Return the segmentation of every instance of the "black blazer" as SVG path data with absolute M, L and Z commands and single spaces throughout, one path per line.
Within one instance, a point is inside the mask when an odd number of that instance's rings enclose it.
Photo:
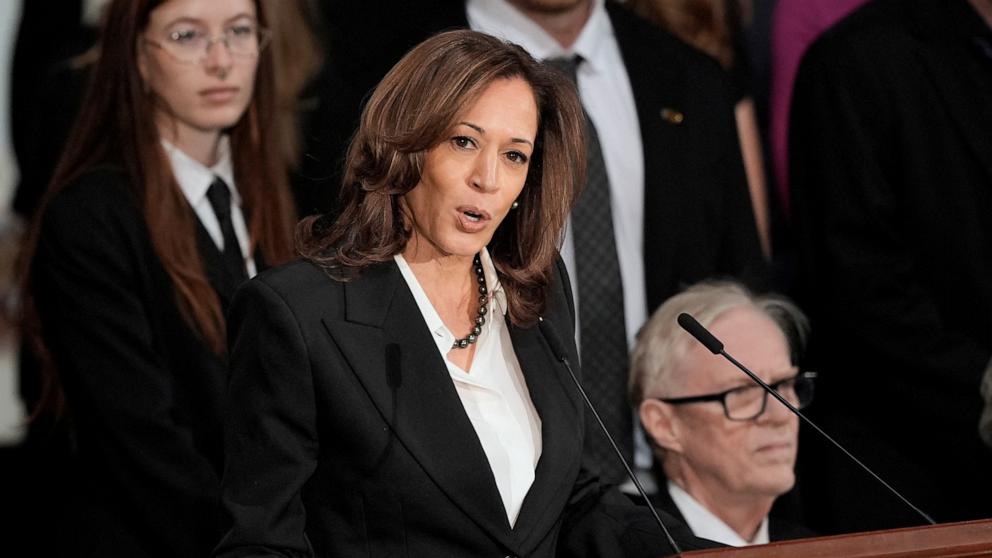
M 558 363 L 538 328 L 511 327 L 512 342 L 534 404 L 541 418 L 543 447 L 535 478 L 513 529 L 509 526 L 487 459 L 414 298 L 393 261 L 367 268 L 358 279 L 345 283 L 330 279 L 320 268 L 302 261 L 263 274 L 243 286 L 235 297 L 230 318 L 232 357 L 223 502 L 234 523 L 218 548 L 216 556 L 325 556 L 329 557 L 464 556 L 554 556 L 559 543 L 582 555 L 593 555 L 597 548 L 619 553 L 619 543 L 612 530 L 628 514 L 642 514 L 617 492 L 601 488 L 581 465 L 584 407 L 564 367 Z M 572 325 L 574 310 L 560 261 L 544 319 L 566 343 L 569 361 L 576 362 Z M 667 547 L 655 532 L 654 555 L 663 554 Z M 576 547 L 569 546 L 572 530 L 562 524 L 584 526 L 575 533 Z M 698 547 L 684 528 L 676 533 Z M 587 519 L 607 509 L 599 521 Z
M 734 277 L 760 287 L 766 275 L 740 152 L 733 109 L 735 101 L 723 72 L 718 63 L 666 32 L 642 20 L 612 0 L 606 6 L 632 86 L 644 152 L 644 265 L 649 313 L 682 288 L 705 278 Z M 341 163 L 348 139 L 357 124 L 362 100 L 406 50 L 440 30 L 468 26 L 463 0 L 420 0 L 399 5 L 379 0 L 360 2 L 325 0 L 321 3 L 330 25 L 327 66 L 316 84 L 322 105 L 315 112 L 307 138 L 304 176 L 295 183 L 302 214 L 334 208 Z M 679 124 L 662 117 L 665 109 L 681 112 L 684 118 Z
M 797 77 L 790 132 L 790 169 L 801 260 L 802 301 L 813 321 L 810 357 L 821 374 L 817 390 L 820 410 L 850 434 L 853 451 L 916 504 L 942 521 L 988 517 L 992 512 L 992 456 L 977 437 L 980 376 L 992 356 L 992 52 L 992 31 L 965 0 L 881 0 L 868 4 L 826 34 L 806 53 Z M 824 483 L 836 518 L 851 519 L 851 505 L 869 494 L 884 493 L 860 472 L 843 463 L 851 482 L 836 476 Z M 879 520 L 841 528 L 879 528 L 920 522 L 893 498 L 885 497 L 878 507 Z M 835 500 L 842 492 L 850 492 L 848 501 Z M 844 469 L 829 467 L 832 476 Z
M 122 171 L 103 167 L 83 175 L 57 195 L 44 213 L 31 280 L 46 342 L 56 361 L 73 423 L 77 448 L 73 467 L 78 488 L 69 509 L 65 547 L 68 556 L 186 557 L 207 555 L 218 538 L 219 480 L 222 467 L 221 412 L 226 380 L 225 362 L 213 354 L 186 324 L 175 301 L 171 281 L 152 247 L 143 215 Z M 215 252 L 204 254 L 210 276 L 220 276 L 208 266 L 221 257 L 213 244 L 200 245 Z M 222 282 L 215 286 L 223 302 L 230 299 L 234 285 Z

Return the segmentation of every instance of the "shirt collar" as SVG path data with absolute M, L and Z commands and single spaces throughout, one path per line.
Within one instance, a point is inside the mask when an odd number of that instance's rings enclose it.
M 503 39 L 518 44 L 536 59 L 541 60 L 578 54 L 594 72 L 603 71 L 608 52 L 603 46 L 604 42 L 614 35 L 605 6 L 605 0 L 593 0 L 591 13 L 586 23 L 572 47 L 566 50 L 541 27 L 522 12 L 504 0 L 466 0 L 466 11 L 471 28 Z
M 161 142 L 169 159 L 173 174 L 180 188 L 191 205 L 197 205 L 205 196 L 216 175 L 226 182 L 231 192 L 232 202 L 240 208 L 242 201 L 234 180 L 229 137 L 222 134 L 218 146 L 218 162 L 209 168 L 190 156 L 163 138 Z
M 408 284 L 436 344 L 442 356 L 449 352 L 456 337 L 445 325 L 429 300 L 408 264 L 401 254 L 395 254 L 394 259 L 404 279 Z M 483 248 L 480 259 L 485 274 L 487 287 L 491 295 L 488 308 L 488 317 L 486 323 L 483 327 L 486 335 L 492 331 L 494 320 L 490 318 L 496 316 L 505 316 L 507 310 L 505 297 L 505 293 L 500 283 L 493 263 L 487 249 Z
M 718 517 L 696 500 L 684 490 L 669 479 L 667 485 L 670 496 L 681 513 L 695 536 L 736 547 L 757 544 L 765 544 L 769 542 L 768 525 L 768 517 L 764 517 L 753 540 L 747 541 Z

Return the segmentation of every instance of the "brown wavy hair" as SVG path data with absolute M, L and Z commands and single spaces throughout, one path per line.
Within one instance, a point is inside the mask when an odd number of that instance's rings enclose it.
M 563 75 L 537 62 L 519 46 L 474 31 L 462 30 L 441 33 L 421 43 L 404 56 L 380 82 L 363 110 L 359 128 L 350 145 L 337 220 L 330 224 L 330 216 L 306 218 L 298 228 L 298 249 L 305 258 L 323 267 L 334 278 L 348 281 L 369 265 L 387 261 L 404 249 L 411 233 L 401 207 L 401 198 L 419 183 L 426 152 L 441 142 L 462 113 L 497 79 L 521 78 L 531 86 L 538 109 L 538 132 L 526 182 L 518 200 L 520 205 L 499 225 L 488 247 L 506 293 L 510 320 L 520 326 L 534 323 L 544 308 L 546 295 L 566 220 L 584 178 L 585 160 L 584 116 L 573 85 Z
M 171 280 L 175 298 L 187 323 L 217 355 L 225 354 L 225 321 L 219 298 L 209 282 L 196 246 L 196 218 L 175 180 L 153 116 L 160 100 L 145 87 L 138 69 L 137 50 L 152 11 L 164 0 L 114 0 L 107 8 L 96 61 L 90 71 L 89 84 L 75 124 L 46 195 L 30 229 L 21 259 L 22 299 L 22 322 L 25 334 L 39 359 L 43 377 L 40 407 L 62 411 L 61 391 L 34 302 L 30 264 L 35 253 L 45 207 L 61 190 L 92 168 L 109 165 L 121 168 L 136 199 L 142 208 L 153 247 Z M 260 52 L 252 101 L 238 122 L 229 129 L 232 163 L 247 222 L 252 251 L 259 250 L 266 263 L 274 266 L 293 257 L 293 227 L 296 219 L 288 184 L 288 163 L 279 142 L 286 134 L 287 121 L 280 117 L 274 85 L 273 49 Z M 264 5 L 254 0 L 259 24 L 266 25 Z

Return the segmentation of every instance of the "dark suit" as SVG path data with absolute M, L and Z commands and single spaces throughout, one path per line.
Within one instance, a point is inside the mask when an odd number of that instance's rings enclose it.
M 821 371 L 817 406 L 834 435 L 916 504 L 942 522 L 992 516 L 992 456 L 978 439 L 979 382 L 992 354 L 992 53 L 991 30 L 964 0 L 880 0 L 865 6 L 822 37 L 807 53 L 799 72 L 793 101 L 790 168 L 801 252 L 802 300 L 812 320 L 811 364 Z M 810 455 L 806 462 L 821 464 L 820 479 L 804 496 L 813 497 L 817 486 L 826 488 L 808 511 L 828 528 L 841 530 L 887 527 L 921 522 L 894 498 L 828 448 L 822 459 Z M 868 496 L 875 503 L 867 510 L 861 503 Z
M 606 4 L 634 94 L 644 152 L 644 266 L 649 312 L 683 287 L 709 277 L 731 276 L 759 283 L 765 273 L 738 142 L 731 93 L 719 64 L 667 33 L 643 21 L 612 1 Z M 323 104 L 317 109 L 304 159 L 304 174 L 316 180 L 297 184 L 303 213 L 332 210 L 345 143 L 357 124 L 360 102 L 407 49 L 436 32 L 453 27 L 468 27 L 463 1 L 427 0 L 385 6 L 374 0 L 359 3 L 324 0 L 323 6 L 330 23 L 327 67 L 319 81 Z M 683 113 L 684 120 L 676 125 L 661 116 L 665 107 Z M 371 44 L 367 38 L 382 37 Z
M 512 530 L 481 445 L 410 290 L 394 262 L 371 266 L 352 282 L 338 282 L 310 263 L 298 262 L 259 276 L 237 292 L 230 315 L 232 356 L 223 501 L 234 522 L 218 549 L 217 556 L 440 556 L 554 556 L 559 544 L 580 555 L 620 552 L 615 527 L 641 514 L 616 491 L 605 491 L 580 467 L 584 426 L 582 402 L 564 367 L 555 358 L 538 328 L 510 327 L 512 343 L 541 422 L 543 447 L 533 482 Z M 566 342 L 569 360 L 575 362 L 570 295 L 561 263 L 544 318 Z M 665 545 L 655 532 L 654 555 L 664 554 Z M 677 533 L 696 546 L 684 528 Z
M 56 196 L 44 214 L 33 270 L 33 286 L 46 342 L 56 361 L 73 422 L 77 448 L 73 469 L 78 490 L 67 514 L 66 553 L 71 556 L 190 557 L 207 555 L 219 536 L 219 479 L 222 467 L 221 412 L 226 379 L 225 363 L 208 349 L 182 318 L 168 275 L 152 247 L 143 214 L 122 172 L 107 167 L 86 173 Z M 221 284 L 216 288 L 223 302 L 229 299 L 235 285 Z

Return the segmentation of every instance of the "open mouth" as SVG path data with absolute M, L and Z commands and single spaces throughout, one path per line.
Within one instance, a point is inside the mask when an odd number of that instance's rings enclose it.
M 462 212 L 467 218 L 473 222 L 480 222 L 483 218 L 483 214 L 479 213 L 469 210 L 466 210 Z

